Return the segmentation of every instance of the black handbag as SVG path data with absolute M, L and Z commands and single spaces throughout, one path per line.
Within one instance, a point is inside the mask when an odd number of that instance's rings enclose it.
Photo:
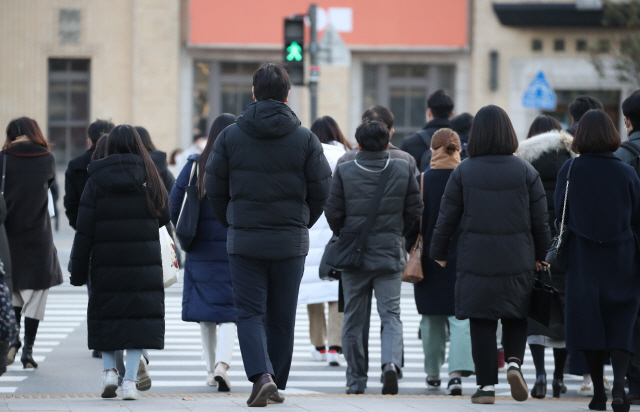
M 567 232 L 565 229 L 565 219 L 567 206 L 571 169 L 576 158 L 572 158 L 570 163 L 567 176 L 561 223 L 559 229 L 557 226 L 558 234 L 553 239 L 545 260 L 553 267 L 559 268 L 563 271 L 567 271 L 568 261 L 568 253 L 566 247 L 566 242 Z
M 358 270 L 361 266 L 366 243 L 370 231 L 374 223 L 391 171 L 391 158 L 382 173 L 375 193 L 365 221 L 359 231 L 353 228 L 343 227 L 338 236 L 330 241 L 325 250 L 325 256 L 323 256 L 327 266 L 337 271 L 343 271 L 350 272 Z
M 338 237 L 333 235 L 330 241 L 325 247 L 325 251 L 322 256 L 319 268 L 319 276 L 321 280 L 330 281 L 340 280 L 341 276 L 341 272 L 332 268 L 328 266 L 326 261 L 327 259 L 327 249 L 329 249 L 331 244 L 336 242 Z
M 200 192 L 197 183 L 198 161 L 194 159 L 188 184 L 185 188 L 185 194 L 176 226 L 176 237 L 184 251 L 188 252 L 192 242 L 196 234 L 199 216 L 200 202 Z M 193 183 L 194 174 L 197 182 Z
M 558 306 L 559 304 L 559 309 L 562 313 L 562 306 L 559 293 L 557 289 L 550 285 L 545 284 L 542 278 L 542 274 L 546 271 L 551 279 L 550 266 L 545 266 L 542 271 L 537 272 L 537 277 L 534 281 L 534 285 L 531 295 L 529 313 L 529 318 L 540 324 L 545 328 L 549 328 L 551 324 L 552 312 L 555 312 L 555 316 L 558 316 Z

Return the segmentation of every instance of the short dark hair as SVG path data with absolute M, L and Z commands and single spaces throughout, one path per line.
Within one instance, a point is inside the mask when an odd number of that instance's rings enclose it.
M 90 139 L 94 145 L 102 135 L 110 133 L 115 126 L 111 121 L 98 119 L 90 124 L 87 130 L 87 134 L 89 139 Z
M 374 105 L 369 108 L 363 112 L 362 117 L 362 122 L 366 119 L 374 120 L 378 120 L 385 124 L 390 131 L 393 127 L 394 121 L 395 119 L 393 113 L 387 108 L 383 106 L 379 105 Z
M 141 126 L 135 126 L 134 128 L 138 133 L 141 139 L 143 144 L 147 151 L 152 151 L 156 150 L 156 148 L 152 141 L 149 133 L 147 129 Z
M 574 122 L 579 122 L 586 112 L 592 109 L 596 109 L 603 110 L 603 104 L 597 99 L 593 97 L 589 96 L 578 96 L 573 102 L 569 104 L 568 108 Z
M 450 123 L 451 125 L 451 129 L 460 135 L 469 135 L 474 118 L 474 116 L 466 112 L 452 118 Z
M 287 99 L 289 91 L 291 88 L 291 82 L 288 73 L 281 65 L 273 63 L 265 63 L 254 73 L 253 78 L 254 95 L 257 101 L 272 99 L 283 102 Z
M 357 129 L 355 135 L 356 140 L 360 146 L 362 151 L 368 151 L 372 152 L 386 150 L 389 144 L 389 136 L 390 132 L 385 124 L 378 120 L 365 120 Z
M 573 151 L 580 154 L 591 153 L 612 152 L 617 150 L 621 144 L 621 138 L 612 121 L 608 114 L 602 110 L 596 109 L 592 109 L 583 115 L 580 121 L 573 140 L 572 147 Z
M 497 154 L 511 155 L 516 152 L 518 145 L 518 140 L 512 124 L 506 112 L 500 107 L 493 105 L 489 105 L 480 109 L 475 116 L 470 133 L 467 148 L 467 153 L 469 157 Z
M 528 132 L 527 138 L 535 136 L 555 130 L 557 131 L 561 131 L 562 127 L 558 120 L 548 115 L 540 115 L 533 121 Z
M 633 128 L 633 131 L 640 131 L 640 90 L 635 90 L 630 96 L 626 98 L 622 104 L 622 110 L 623 114 L 630 122 Z
M 434 118 L 448 118 L 450 117 L 454 107 L 454 103 L 452 99 L 444 90 L 441 89 L 436 91 L 430 95 L 427 102 L 427 106 L 430 110 Z

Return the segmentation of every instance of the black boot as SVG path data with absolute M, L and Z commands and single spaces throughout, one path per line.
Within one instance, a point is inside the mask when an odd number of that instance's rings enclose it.
M 17 353 L 21 347 L 22 345 L 20 341 L 19 332 L 15 334 L 15 335 L 11 341 L 9 348 L 9 350 L 7 356 L 7 365 L 10 365 L 14 363 Z
M 534 386 L 531 391 L 531 395 L 533 398 L 542 399 L 546 397 L 547 388 L 547 384 L 546 375 L 539 375 L 536 381 Z
M 32 355 L 33 351 L 33 346 L 35 342 L 35 336 L 26 336 L 25 334 L 24 341 L 24 347 L 22 351 L 21 361 L 24 369 L 31 368 L 37 368 L 38 364 L 34 360 Z
M 7 368 L 7 358 L 6 354 L 8 354 L 9 347 L 12 340 L 8 338 L 4 339 L 6 340 L 0 341 L 0 376 L 6 372 Z
M 556 398 L 560 398 L 560 395 L 563 394 L 567 392 L 567 387 L 564 385 L 563 380 L 559 379 L 554 379 L 552 383 L 553 393 L 553 397 Z

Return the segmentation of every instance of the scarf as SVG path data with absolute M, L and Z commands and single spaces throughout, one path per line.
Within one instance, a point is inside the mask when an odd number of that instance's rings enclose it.
M 447 153 L 444 146 L 442 146 L 437 149 L 433 150 L 431 161 L 431 169 L 455 169 L 460 162 L 461 162 L 460 153 L 458 150 L 451 155 Z
M 20 135 L 22 136 L 19 136 L 14 140 L 8 143 L 6 147 L 7 148 L 9 148 L 16 145 L 16 144 L 23 143 L 32 143 L 30 139 L 25 135 Z

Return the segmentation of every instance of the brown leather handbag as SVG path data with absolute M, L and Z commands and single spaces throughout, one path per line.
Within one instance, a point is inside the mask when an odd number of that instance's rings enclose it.
M 411 249 L 409 259 L 407 263 L 407 266 L 404 271 L 402 277 L 402 281 L 415 284 L 423 280 L 424 278 L 421 261 L 423 250 L 423 243 L 422 228 L 423 218 L 420 216 L 419 233 L 415 242 Z M 424 183 L 424 172 L 421 176 L 420 188 L 421 198 L 423 197 Z

